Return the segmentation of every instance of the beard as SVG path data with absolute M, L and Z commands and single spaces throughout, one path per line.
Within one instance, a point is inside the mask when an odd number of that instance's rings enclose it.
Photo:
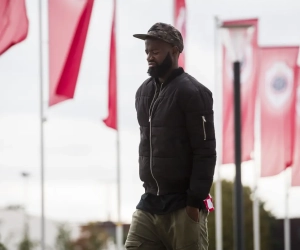
M 170 54 L 169 52 L 161 64 L 158 65 L 153 67 L 149 67 L 148 72 L 147 70 L 148 75 L 155 78 L 164 77 L 168 72 L 172 66 L 172 59 Z

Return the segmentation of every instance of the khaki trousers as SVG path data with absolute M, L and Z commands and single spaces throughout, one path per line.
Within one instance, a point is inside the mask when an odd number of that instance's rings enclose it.
M 204 250 L 208 250 L 208 243 L 207 220 L 208 213 L 201 210 L 199 222 L 197 222 L 191 219 L 184 208 L 165 215 L 154 215 L 141 210 L 136 210 L 133 215 L 132 221 L 125 244 L 126 250 Z

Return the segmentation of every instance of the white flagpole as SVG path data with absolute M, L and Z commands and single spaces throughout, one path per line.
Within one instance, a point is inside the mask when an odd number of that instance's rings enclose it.
M 286 181 L 285 185 L 286 185 L 285 206 L 285 211 L 284 228 L 284 248 L 285 250 L 289 250 L 291 249 L 290 242 L 290 227 L 289 210 L 289 196 L 290 182 L 290 178 L 289 169 L 286 169 L 285 172 L 285 177 Z
M 285 210 L 284 229 L 284 249 L 286 250 L 290 250 L 291 248 L 290 228 L 289 207 L 289 193 L 291 186 L 291 174 L 292 169 L 290 168 L 289 168 L 285 170 L 285 183 L 286 187 L 285 188 L 286 192 L 285 197 Z M 300 66 L 300 50 L 298 53 L 297 62 L 297 66 Z
M 40 154 L 41 186 L 41 250 L 45 250 L 45 223 L 44 202 L 44 126 L 43 93 L 43 57 L 42 36 L 42 0 L 38 0 L 39 4 L 39 57 L 40 89 L 40 142 Z
M 219 32 L 220 22 L 217 16 L 215 18 L 215 93 L 217 102 L 216 106 L 217 108 L 216 112 L 219 119 L 218 125 L 216 127 L 216 133 L 219 143 L 217 141 L 217 155 L 218 153 L 216 168 L 215 194 L 216 207 L 215 210 L 216 243 L 216 250 L 222 250 L 223 248 L 222 222 L 222 183 L 220 169 L 221 165 L 222 151 L 222 110 L 222 85 L 220 79 L 219 80 L 221 70 L 220 55 L 220 45 Z
M 253 169 L 254 177 L 253 198 L 253 228 L 254 246 L 254 250 L 260 250 L 260 221 L 259 200 L 257 195 L 259 176 L 260 176 L 261 162 L 261 123 L 260 114 L 261 116 L 260 108 L 260 104 L 259 97 L 256 102 L 255 117 L 255 145 L 254 154 Z
M 123 225 L 121 219 L 121 180 L 120 159 L 120 142 L 119 121 L 119 115 L 118 94 L 118 86 L 116 89 L 116 103 L 117 107 L 116 118 L 117 127 L 116 132 L 116 144 L 117 164 L 117 219 L 116 236 L 117 250 L 121 250 L 124 249 L 123 244 Z M 117 50 L 117 11 L 118 7 L 117 0 L 114 0 L 115 16 L 115 30 L 116 52 Z M 117 64 L 116 62 L 116 66 L 117 68 Z
M 120 161 L 120 152 L 119 133 L 119 128 L 117 125 L 117 138 L 116 142 L 117 148 L 117 228 L 116 235 L 117 245 L 117 249 L 119 250 L 123 249 L 123 226 L 121 220 L 121 184 Z

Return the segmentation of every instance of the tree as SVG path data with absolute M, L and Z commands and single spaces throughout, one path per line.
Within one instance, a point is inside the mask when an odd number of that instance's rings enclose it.
M 90 223 L 81 227 L 81 235 L 79 239 L 74 242 L 75 249 L 82 250 L 100 250 L 105 248 L 109 237 L 107 233 L 102 227 L 101 223 L 95 223 L 97 222 L 93 223 Z
M 4 244 L 0 241 L 0 246 L 0 250 L 7 250 L 7 249 Z M 0 236 L 0 240 L 1 240 L 1 234 Z
M 0 241 L 0 250 L 7 250 L 7 249 Z
M 67 225 L 65 224 L 59 224 L 58 227 L 58 233 L 56 237 L 56 245 L 55 249 L 58 250 L 75 250 L 74 245 L 71 239 L 71 231 Z
M 18 250 L 32 250 L 38 245 L 35 242 L 31 241 L 27 232 L 26 233 L 25 231 L 24 236 L 20 243 L 19 242 Z
M 234 247 L 234 239 L 233 216 L 233 183 L 228 181 L 222 181 L 222 211 L 223 215 L 222 219 L 223 239 L 223 250 L 232 250 Z M 260 202 L 260 229 L 261 249 L 268 250 L 272 250 L 275 243 L 272 238 L 272 234 L 273 226 L 276 222 L 275 217 L 268 211 L 264 210 L 264 203 Z M 248 187 L 244 187 L 243 190 L 244 214 L 244 226 L 245 246 L 245 250 L 253 250 L 253 215 L 252 210 L 251 189 Z M 215 213 L 211 212 L 208 218 L 208 222 L 209 244 L 212 249 L 214 249 L 216 245 L 215 230 Z M 211 192 L 212 196 L 215 193 L 213 184 Z

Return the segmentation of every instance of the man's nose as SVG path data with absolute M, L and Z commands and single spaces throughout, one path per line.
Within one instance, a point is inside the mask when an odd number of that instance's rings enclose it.
M 152 53 L 148 53 L 147 58 L 148 63 L 149 61 L 153 60 L 153 58 Z

